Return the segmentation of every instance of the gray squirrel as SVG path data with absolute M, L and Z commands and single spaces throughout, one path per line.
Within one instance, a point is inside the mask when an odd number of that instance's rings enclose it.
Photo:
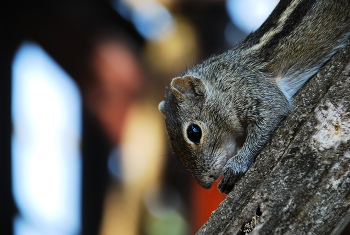
M 175 155 L 185 166 L 200 185 L 205 188 L 211 188 L 214 181 L 223 175 L 218 189 L 223 193 L 229 193 L 237 181 L 248 169 L 267 142 L 281 121 L 291 110 L 293 96 L 307 81 L 311 76 L 315 74 L 326 61 L 344 45 L 349 36 L 350 28 L 350 0 L 281 0 L 272 13 L 259 29 L 249 35 L 238 45 L 224 53 L 210 58 L 198 65 L 190 69 L 180 76 L 173 79 L 163 101 L 158 106 L 160 111 L 164 114 L 166 126 L 171 147 Z

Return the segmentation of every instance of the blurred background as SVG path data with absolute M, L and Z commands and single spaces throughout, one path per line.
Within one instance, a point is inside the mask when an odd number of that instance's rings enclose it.
M 219 193 L 216 184 L 210 191 L 200 188 L 176 158 L 169 151 L 163 118 L 157 107 L 165 93 L 165 88 L 173 77 L 182 73 L 188 68 L 213 54 L 222 52 L 241 40 L 249 33 L 257 29 L 277 4 L 277 0 L 69 0 L 54 1 L 35 0 L 29 1 L 9 1 L 1 7 L 0 62 L 0 154 L 0 235 L 74 235 L 78 234 L 105 235 L 179 235 L 194 234 L 227 195 Z

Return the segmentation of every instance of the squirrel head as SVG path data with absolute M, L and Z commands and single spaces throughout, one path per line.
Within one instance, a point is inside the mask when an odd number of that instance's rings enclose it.
M 171 81 L 171 86 L 167 93 L 164 101 L 160 102 L 158 108 L 164 115 L 171 148 L 175 155 L 191 173 L 192 175 L 201 186 L 208 189 L 212 187 L 213 182 L 219 178 L 226 163 L 236 152 L 236 142 L 232 130 L 227 129 L 229 119 L 220 113 L 223 105 L 217 98 L 211 99 L 217 95 L 213 89 L 209 89 L 210 85 L 205 83 L 200 79 L 192 76 L 176 77 Z

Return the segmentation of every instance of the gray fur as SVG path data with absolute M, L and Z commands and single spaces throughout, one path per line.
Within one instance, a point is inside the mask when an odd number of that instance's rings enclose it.
M 224 175 L 219 187 L 221 192 L 229 193 L 236 182 L 248 169 L 269 139 L 280 122 L 290 111 L 292 97 L 304 84 L 344 43 L 349 36 L 350 26 L 350 4 L 348 0 L 322 0 L 318 1 L 286 0 L 279 3 L 275 10 L 263 25 L 240 44 L 234 48 L 220 55 L 214 56 L 200 64 L 190 69 L 178 78 L 174 78 L 163 102 L 158 106 L 165 118 L 170 144 L 174 153 L 192 174 L 199 184 L 205 188 L 210 188 L 215 180 Z M 188 138 L 186 131 L 188 126 L 193 123 L 197 125 L 203 130 L 199 145 L 194 143 Z

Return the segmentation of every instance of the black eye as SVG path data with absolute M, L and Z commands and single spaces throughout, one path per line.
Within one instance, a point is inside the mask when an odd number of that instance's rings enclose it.
M 201 135 L 202 137 L 202 132 L 199 126 L 195 124 L 190 124 L 187 129 L 187 136 L 193 143 L 198 144 L 200 143 Z

